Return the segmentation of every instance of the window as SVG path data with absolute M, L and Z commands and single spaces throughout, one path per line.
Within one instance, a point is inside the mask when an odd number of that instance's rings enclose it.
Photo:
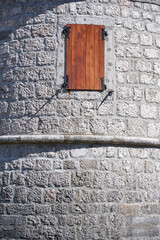
M 104 32 L 104 25 L 93 25 L 71 24 L 67 24 L 64 31 L 66 38 L 66 70 L 65 85 L 68 90 L 105 90 L 104 79 L 104 36 L 103 38 Z

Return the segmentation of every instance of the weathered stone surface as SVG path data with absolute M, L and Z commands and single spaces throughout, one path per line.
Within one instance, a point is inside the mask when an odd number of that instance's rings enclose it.
M 160 123 L 160 93 L 160 66 L 159 62 L 160 52 L 160 31 L 159 0 L 148 1 L 106 0 L 68 1 L 44 1 L 8 0 L 0 2 L 0 136 L 0 212 L 0 238 L 4 240 L 11 239 L 25 239 L 106 240 L 158 240 L 160 236 L 159 228 L 160 200 L 160 153 L 159 149 Z M 104 25 L 108 35 L 105 40 L 105 63 L 104 73 L 97 78 L 104 77 L 107 88 L 103 91 L 69 91 L 62 86 L 66 72 L 67 61 L 65 59 L 67 48 L 66 40 L 62 32 L 65 24 L 87 24 Z M 76 39 L 77 43 L 82 43 L 81 39 Z M 70 28 L 70 40 L 73 32 Z

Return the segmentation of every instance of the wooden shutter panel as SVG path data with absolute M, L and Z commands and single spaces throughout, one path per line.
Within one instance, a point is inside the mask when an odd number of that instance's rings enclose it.
M 102 38 L 102 29 L 104 29 L 104 25 L 93 25 L 71 24 L 66 25 L 70 27 L 70 31 L 69 38 L 66 38 L 66 74 L 69 80 L 69 83 L 67 89 L 84 90 L 103 90 L 102 87 L 101 78 L 104 78 L 104 41 Z

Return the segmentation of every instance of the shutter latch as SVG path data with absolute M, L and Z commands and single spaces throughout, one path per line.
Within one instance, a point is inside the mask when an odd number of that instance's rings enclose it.
M 66 75 L 66 76 L 64 80 L 64 84 L 63 82 L 62 87 L 67 88 L 69 88 L 69 75 Z
M 69 36 L 71 27 L 67 26 L 64 26 L 64 28 L 62 34 L 66 36 L 64 37 L 70 39 L 70 37 Z
M 104 84 L 104 77 L 99 79 L 101 79 L 101 82 L 102 90 L 105 90 L 106 88 L 106 84 Z
M 107 32 L 103 27 L 102 32 L 102 40 L 106 40 L 106 37 L 108 37 L 108 33 Z

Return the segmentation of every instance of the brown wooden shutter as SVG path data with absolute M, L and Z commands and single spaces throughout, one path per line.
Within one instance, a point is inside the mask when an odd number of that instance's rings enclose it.
M 102 38 L 102 29 L 104 29 L 104 25 L 93 25 L 71 24 L 67 24 L 68 27 L 70 27 L 70 31 L 69 38 L 66 38 L 66 73 L 68 80 L 69 78 L 69 83 L 67 89 L 84 90 L 103 90 L 102 87 L 101 78 L 105 79 L 104 78 L 104 41 Z

